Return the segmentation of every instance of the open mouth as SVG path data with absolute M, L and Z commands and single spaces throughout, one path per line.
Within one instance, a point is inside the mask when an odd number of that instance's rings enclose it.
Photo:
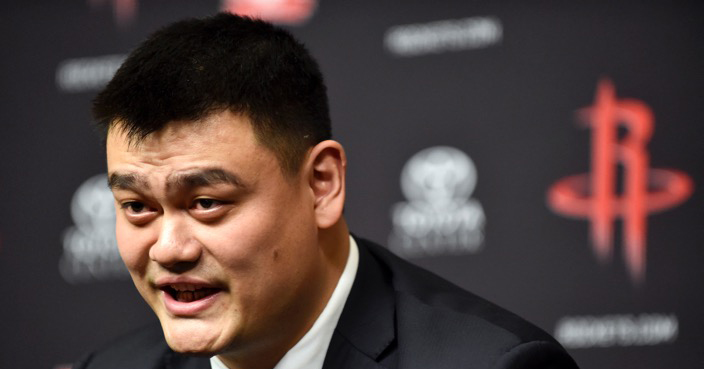
M 218 292 L 220 290 L 216 288 L 208 288 L 187 284 L 171 284 L 161 288 L 164 292 L 170 295 L 175 301 L 187 303 L 203 299 Z

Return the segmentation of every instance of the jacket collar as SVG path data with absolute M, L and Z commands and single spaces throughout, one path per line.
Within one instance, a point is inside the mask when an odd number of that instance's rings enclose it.
M 334 347 L 341 343 L 343 339 L 357 351 L 372 360 L 377 361 L 395 342 L 395 300 L 389 274 L 369 251 L 370 242 L 356 237 L 354 237 L 359 247 L 359 264 L 356 277 L 335 331 L 340 337 L 333 337 L 327 357 L 333 357 L 340 348 Z

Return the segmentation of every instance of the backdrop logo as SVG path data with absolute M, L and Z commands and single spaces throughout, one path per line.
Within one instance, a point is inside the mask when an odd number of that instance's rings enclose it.
M 679 322 L 677 316 L 673 314 L 651 313 L 653 314 L 628 314 L 597 316 L 570 316 L 560 319 L 556 325 L 554 336 L 564 347 L 569 349 L 626 346 L 649 346 L 670 343 L 676 341 L 679 331 Z
M 451 147 L 439 146 L 422 150 L 409 159 L 401 173 L 401 189 L 408 201 L 396 204 L 392 209 L 392 219 L 394 228 L 389 238 L 389 246 L 398 254 L 409 257 L 443 254 L 473 253 L 479 251 L 482 245 L 485 220 L 483 209 L 478 201 L 470 198 L 477 184 L 477 173 L 474 164 L 464 152 Z
M 221 10 L 235 14 L 249 16 L 262 19 L 276 23 L 285 24 L 300 24 L 305 22 L 311 17 L 317 6 L 317 0 L 221 0 Z M 86 0 L 91 8 L 102 7 L 107 1 L 111 5 L 115 22 L 121 27 L 129 26 L 133 22 L 137 15 L 139 7 L 139 0 Z
M 119 26 L 127 26 L 133 21 L 137 14 L 138 8 L 138 0 L 92 0 L 88 0 L 88 4 L 92 7 L 101 6 L 107 1 L 109 1 L 111 4 L 115 21 Z
M 468 18 L 436 21 L 428 23 L 397 25 L 388 29 L 384 37 L 384 43 L 387 50 L 397 56 L 407 57 L 456 51 L 485 48 L 500 43 L 503 37 L 503 27 L 501 21 L 495 17 L 470 17 Z
M 297 25 L 305 22 L 311 17 L 317 6 L 317 0 L 223 0 L 221 10 L 235 14 L 250 16 L 263 19 L 275 23 Z
M 693 184 L 689 176 L 674 169 L 649 169 L 649 155 L 646 146 L 652 135 L 654 123 L 652 111 L 643 102 L 631 99 L 616 99 L 614 85 L 605 79 L 598 84 L 594 105 L 580 111 L 580 116 L 592 130 L 591 173 L 571 176 L 558 181 L 548 190 L 548 203 L 555 212 L 569 216 L 589 219 L 591 226 L 590 234 L 595 252 L 601 261 L 612 259 L 614 223 L 617 218 L 623 219 L 623 244 L 628 271 L 635 282 L 641 281 L 645 278 L 646 259 L 647 214 L 668 209 L 685 201 L 693 192 Z M 619 128 L 626 129 L 625 137 L 619 137 Z M 623 178 L 618 178 L 618 169 L 623 168 Z M 622 179 L 622 190 L 618 188 Z
M 95 280 L 116 279 L 129 276 L 119 254 L 115 237 L 115 212 L 113 196 L 107 185 L 107 174 L 100 174 L 90 178 L 81 185 L 74 194 L 71 205 L 71 213 L 75 226 L 68 228 L 65 232 L 63 238 L 64 251 L 59 263 L 59 269 L 65 280 L 72 283 Z
M 69 93 L 78 93 L 98 90 L 102 88 L 110 81 L 125 59 L 125 55 L 116 54 L 103 56 L 68 59 L 61 62 L 57 67 L 55 77 L 56 83 L 59 90 Z

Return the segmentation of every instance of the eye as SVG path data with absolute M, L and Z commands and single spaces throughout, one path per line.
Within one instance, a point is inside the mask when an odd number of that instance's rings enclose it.
M 129 202 L 126 202 L 121 204 L 121 208 L 124 209 L 130 213 L 137 214 L 141 213 L 147 210 L 145 204 L 144 204 L 140 202 L 133 201 Z
M 148 223 L 155 218 L 158 214 L 157 208 L 155 209 L 142 202 L 136 201 L 127 201 L 120 204 L 120 207 L 124 213 L 126 219 L 131 223 L 139 226 L 144 225 Z
M 231 202 L 209 198 L 197 198 L 192 201 L 190 208 L 191 215 L 198 220 L 204 222 L 214 222 L 223 219 L 232 209 Z
M 219 201 L 214 199 L 206 198 L 195 199 L 193 206 L 193 208 L 203 210 L 207 210 L 212 209 L 217 207 L 217 206 L 223 204 Z

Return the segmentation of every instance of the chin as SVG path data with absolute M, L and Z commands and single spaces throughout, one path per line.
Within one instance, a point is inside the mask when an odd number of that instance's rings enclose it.
M 176 322 L 172 321 L 164 322 L 162 319 L 162 327 L 166 341 L 170 348 L 175 351 L 181 353 L 200 355 L 216 355 L 222 348 L 218 341 L 219 333 L 217 329 L 196 321 Z

